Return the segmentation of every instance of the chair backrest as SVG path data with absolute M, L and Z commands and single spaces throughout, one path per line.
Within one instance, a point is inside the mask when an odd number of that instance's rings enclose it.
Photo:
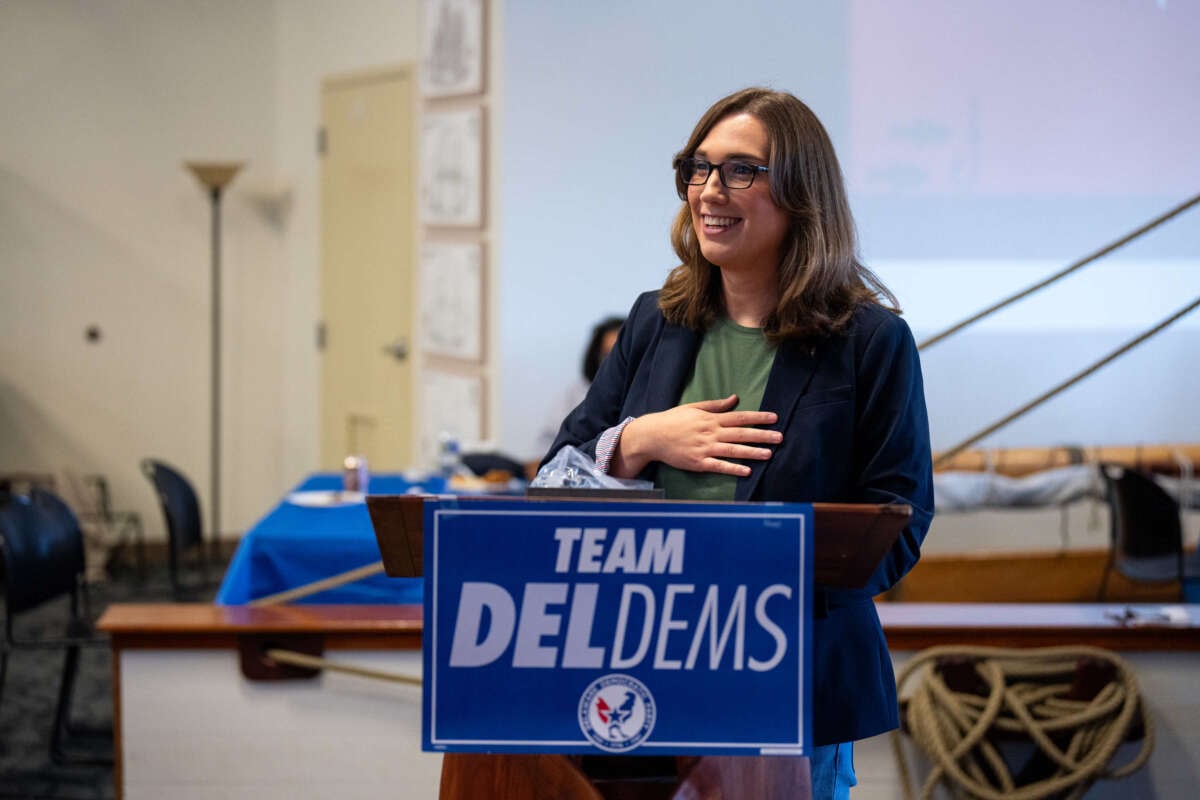
M 156 459 L 144 459 L 141 463 L 142 470 L 154 487 L 164 514 L 172 557 L 202 544 L 202 532 L 200 507 L 196 493 L 189 481 L 176 469 Z
M 63 496 L 83 521 L 87 522 L 101 517 L 103 513 L 98 497 L 89 484 L 86 478 L 71 466 L 65 466 L 62 471 L 65 481 Z
M 0 473 L 0 493 L 28 495 L 31 490 L 36 488 L 52 492 L 56 490 L 56 482 L 53 474 L 22 471 Z
M 67 505 L 53 493 L 34 488 L 28 495 L 6 495 L 0 507 L 0 548 L 3 552 L 4 588 L 8 616 L 34 608 L 50 600 L 69 594 L 74 596 L 85 567 L 83 537 L 76 517 Z
M 63 468 L 62 473 L 65 478 L 65 497 L 81 516 L 90 517 L 105 521 L 111 521 L 113 511 L 109 486 L 104 474 L 80 474 L 75 468 L 68 466 Z
M 1117 557 L 1140 559 L 1167 556 L 1181 556 L 1183 547 L 1182 527 L 1179 506 L 1173 497 L 1154 481 L 1152 477 L 1132 469 L 1103 465 L 1100 470 L 1105 482 L 1111 517 L 1112 544 Z
M 525 474 L 525 467 L 522 463 L 511 457 L 501 453 L 493 452 L 469 452 L 462 455 L 461 459 L 464 465 L 476 475 L 482 477 L 490 471 L 495 470 L 509 472 L 513 477 L 522 478 Z

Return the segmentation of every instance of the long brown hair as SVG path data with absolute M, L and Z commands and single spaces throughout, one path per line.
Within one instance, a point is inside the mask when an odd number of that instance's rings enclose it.
M 862 303 L 879 303 L 899 312 L 895 297 L 858 258 L 855 227 L 846 196 L 840 167 L 829 136 L 812 110 L 792 94 L 760 88 L 746 88 L 715 102 L 698 122 L 687 143 L 674 158 L 691 157 L 716 124 L 731 115 L 748 113 L 765 126 L 770 147 L 768 173 L 771 198 L 790 218 L 789 230 L 782 246 L 777 273 L 779 299 L 775 309 L 764 322 L 764 333 L 774 344 L 786 339 L 814 340 L 845 331 L 855 309 Z M 686 187 L 676 174 L 677 193 L 684 202 L 671 227 L 671 242 L 682 264 L 671 271 L 660 293 L 659 305 L 668 320 L 695 330 L 705 330 L 724 312 L 719 269 L 703 257 L 693 226 Z

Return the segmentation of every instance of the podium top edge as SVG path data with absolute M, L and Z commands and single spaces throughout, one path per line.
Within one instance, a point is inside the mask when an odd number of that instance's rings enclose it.
M 815 514 L 870 513 L 908 518 L 913 513 L 910 505 L 902 503 L 877 504 L 871 503 L 842 503 L 795 501 L 725 501 L 703 500 L 670 500 L 661 498 L 597 496 L 592 497 L 585 494 L 569 497 L 560 497 L 471 494 L 467 495 L 437 494 L 378 494 L 366 496 L 365 501 L 369 505 L 421 504 L 427 499 L 473 502 L 480 501 L 495 501 L 525 503 L 570 502 L 618 502 L 639 504 L 740 505 L 755 507 L 779 505 L 785 502 L 811 505 Z

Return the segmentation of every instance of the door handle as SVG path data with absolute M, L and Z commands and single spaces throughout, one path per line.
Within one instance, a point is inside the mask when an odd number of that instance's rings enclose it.
M 406 339 L 402 337 L 397 337 L 394 341 L 382 347 L 382 351 L 386 354 L 391 356 L 398 361 L 404 361 L 408 358 L 409 352 L 409 346 Z

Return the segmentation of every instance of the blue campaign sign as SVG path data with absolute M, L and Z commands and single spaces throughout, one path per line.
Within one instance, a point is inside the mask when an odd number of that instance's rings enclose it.
M 812 509 L 802 504 L 463 501 L 445 498 L 425 501 L 423 748 L 438 751 L 720 754 L 801 754 L 810 748 L 809 610 L 812 593 Z

